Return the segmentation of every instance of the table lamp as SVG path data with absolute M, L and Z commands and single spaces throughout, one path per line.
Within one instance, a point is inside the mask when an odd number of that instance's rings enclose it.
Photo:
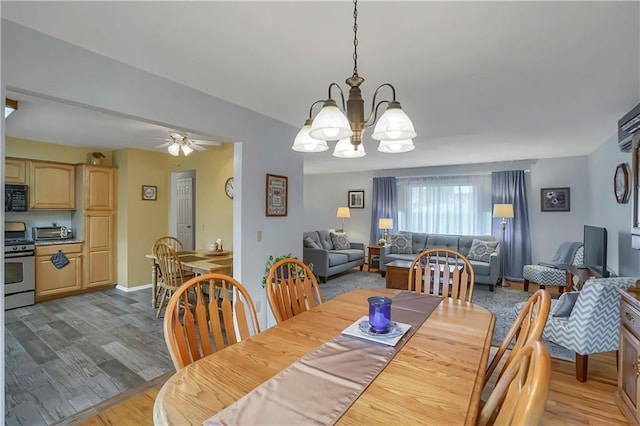
M 342 219 L 342 230 L 344 233 L 344 219 L 346 218 L 350 218 L 350 212 L 349 207 L 343 207 L 338 207 L 336 217 Z
M 502 280 L 500 285 L 503 287 L 508 287 L 509 285 L 505 277 L 506 252 L 505 239 L 505 231 L 507 220 L 507 218 L 514 218 L 513 204 L 494 204 L 493 211 L 493 218 L 501 218 L 500 222 L 502 227 L 502 238 L 501 242 L 502 246 L 501 250 L 502 256 Z
M 388 241 L 388 230 L 393 228 L 393 219 L 391 218 L 379 218 L 379 220 L 378 225 L 379 229 L 383 229 L 383 237 L 385 241 Z

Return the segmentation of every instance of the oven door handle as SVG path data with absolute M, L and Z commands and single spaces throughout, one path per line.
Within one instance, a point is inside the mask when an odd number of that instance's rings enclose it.
M 34 257 L 34 252 L 23 252 L 17 253 L 9 252 L 5 252 L 5 256 L 4 254 L 5 259 L 10 258 L 30 257 Z

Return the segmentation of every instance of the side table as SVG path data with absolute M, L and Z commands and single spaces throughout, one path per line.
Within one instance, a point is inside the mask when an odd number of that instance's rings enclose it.
M 380 245 L 368 245 L 368 256 L 367 271 L 370 272 L 372 266 L 379 272 L 380 262 Z

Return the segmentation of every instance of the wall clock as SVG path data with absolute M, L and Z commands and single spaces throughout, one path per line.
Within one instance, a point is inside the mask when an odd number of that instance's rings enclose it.
M 228 197 L 232 199 L 233 199 L 234 191 L 234 178 L 232 177 L 230 178 L 228 178 L 225 183 L 225 192 Z
M 620 163 L 616 168 L 614 176 L 614 193 L 617 202 L 622 204 L 628 202 L 630 193 L 629 188 L 629 175 L 630 177 L 628 166 L 624 163 Z

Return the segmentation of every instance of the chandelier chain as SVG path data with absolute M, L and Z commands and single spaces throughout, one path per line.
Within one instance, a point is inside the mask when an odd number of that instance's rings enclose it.
M 353 28 L 354 34 L 354 48 L 353 59 L 354 61 L 353 76 L 356 77 L 358 76 L 357 57 L 358 57 L 357 52 L 358 41 L 357 34 L 358 27 L 357 20 L 358 15 L 357 4 L 357 0 L 354 0 L 354 13 L 353 11 L 354 24 Z

